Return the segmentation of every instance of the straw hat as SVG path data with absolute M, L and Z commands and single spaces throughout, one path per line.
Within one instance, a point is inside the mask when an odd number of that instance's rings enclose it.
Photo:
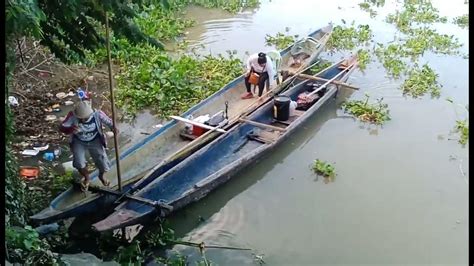
M 93 110 L 90 105 L 91 104 L 86 101 L 81 101 L 75 106 L 74 113 L 74 114 L 77 118 L 82 119 L 86 119 L 90 117 L 93 112 Z

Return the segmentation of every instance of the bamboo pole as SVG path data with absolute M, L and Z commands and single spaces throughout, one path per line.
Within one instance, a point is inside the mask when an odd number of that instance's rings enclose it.
M 325 81 L 326 82 L 330 80 L 318 77 L 305 74 L 299 74 L 296 76 L 306 79 L 321 81 Z M 359 88 L 351 85 L 344 82 L 341 82 L 337 80 L 334 80 L 330 82 L 337 85 L 340 85 L 344 87 L 356 90 L 359 90 Z
M 122 191 L 121 177 L 120 166 L 120 161 L 119 152 L 118 139 L 116 127 L 116 117 L 115 112 L 114 95 L 113 90 L 112 67 L 111 62 L 110 41 L 109 30 L 108 15 L 106 10 L 105 14 L 106 24 L 106 41 L 107 49 L 108 63 L 108 67 L 109 85 L 111 102 L 111 106 L 114 136 L 114 141 L 116 161 L 117 174 L 118 184 L 119 191 Z

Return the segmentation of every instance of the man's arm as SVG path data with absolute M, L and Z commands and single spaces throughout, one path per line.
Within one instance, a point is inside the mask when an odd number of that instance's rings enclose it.
M 113 123 L 112 119 L 103 112 L 104 111 L 98 110 L 99 114 L 99 117 L 102 123 L 103 123 L 111 129 L 113 129 Z

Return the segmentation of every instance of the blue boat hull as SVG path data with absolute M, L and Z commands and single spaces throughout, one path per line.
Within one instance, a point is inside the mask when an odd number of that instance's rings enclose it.
M 268 139 L 249 140 L 249 136 L 259 131 L 261 126 L 257 126 L 244 120 L 225 134 L 195 153 L 139 191 L 136 196 L 157 201 L 161 200 L 173 206 L 173 212 L 183 207 L 206 196 L 209 192 L 226 182 L 242 169 L 249 166 L 258 159 L 271 151 L 288 138 L 311 116 L 338 91 L 333 87 L 328 89 L 321 98 L 286 127 L 281 134 L 266 134 Z M 171 213 L 142 203 L 127 201 L 117 207 L 115 212 L 103 220 L 93 225 L 96 230 L 105 231 L 144 222 L 159 215 L 165 216 Z M 266 125 L 273 124 L 273 102 L 269 102 L 247 117 L 251 121 Z M 295 100 L 299 94 L 307 89 L 305 85 L 308 81 L 304 81 L 281 94 L 286 95 Z M 330 79 L 341 73 L 340 64 L 336 64 L 317 76 Z M 354 68 L 352 68 L 346 73 L 341 74 L 338 80 L 345 80 Z M 276 132 L 281 130 L 272 130 Z

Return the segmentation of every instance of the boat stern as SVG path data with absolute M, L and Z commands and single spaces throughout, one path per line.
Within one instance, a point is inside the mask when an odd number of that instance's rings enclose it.
M 147 214 L 140 213 L 129 209 L 122 209 L 113 213 L 106 218 L 92 225 L 93 229 L 99 232 L 102 232 L 116 229 L 140 223 Z

